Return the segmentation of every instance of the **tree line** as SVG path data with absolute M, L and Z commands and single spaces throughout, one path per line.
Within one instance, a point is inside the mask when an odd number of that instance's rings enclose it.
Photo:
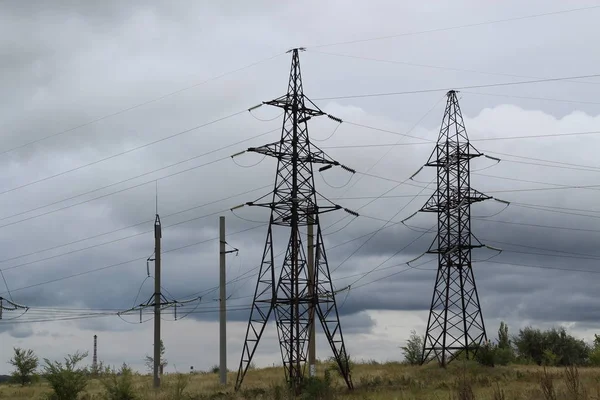
M 552 328 L 545 330 L 529 327 L 521 328 L 516 335 L 509 335 L 508 325 L 502 321 L 498 330 L 496 339 L 478 347 L 475 358 L 480 364 L 492 366 L 497 365 L 507 365 L 513 363 L 552 366 L 562 366 L 573 365 L 584 366 L 588 365 L 595 366 L 600 366 L 600 336 L 596 335 L 593 342 L 589 344 L 583 340 L 579 339 L 568 333 L 564 327 Z M 422 364 L 422 357 L 424 336 L 418 336 L 414 330 L 405 345 L 401 347 L 405 362 L 412 365 Z M 456 354 L 459 360 L 463 354 Z

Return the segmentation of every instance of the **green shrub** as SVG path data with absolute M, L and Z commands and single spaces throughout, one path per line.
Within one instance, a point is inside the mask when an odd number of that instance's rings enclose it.
M 330 373 L 329 371 L 325 371 L 325 376 L 323 379 L 316 377 L 311 377 L 305 380 L 303 384 L 302 390 L 302 394 L 301 399 L 312 400 L 332 400 L 336 398 L 335 391 L 332 385 Z
M 23 386 L 34 381 L 37 377 L 35 373 L 39 363 L 38 358 L 31 349 L 26 350 L 19 348 L 14 348 L 14 357 L 9 360 L 9 364 L 13 365 L 15 368 L 11 375 L 13 381 Z
M 485 366 L 489 366 L 493 367 L 495 364 L 495 353 L 497 349 L 490 343 L 478 346 L 475 356 L 475 360 L 480 364 Z
M 85 389 L 89 380 L 89 373 L 85 367 L 77 367 L 77 364 L 87 356 L 87 352 L 83 353 L 76 352 L 74 355 L 68 355 L 65 359 L 64 366 L 61 362 L 55 361 L 51 362 L 47 359 L 44 359 L 45 363 L 43 376 L 48 382 L 53 391 L 49 397 L 53 400 L 77 400 L 78 395 Z
M 135 392 L 133 384 L 133 374 L 131 369 L 124 363 L 118 373 L 109 369 L 101 381 L 105 390 L 105 398 L 108 400 L 134 400 L 138 398 Z
M 497 347 L 494 352 L 494 361 L 496 365 L 507 365 L 513 362 L 514 360 L 514 353 L 512 349 L 513 348 L 503 348 Z
M 424 336 L 417 335 L 416 331 L 412 330 L 411 335 L 407 341 L 405 346 L 401 347 L 405 362 L 410 365 L 420 365 L 422 360 L 423 354 L 422 355 L 423 349 Z

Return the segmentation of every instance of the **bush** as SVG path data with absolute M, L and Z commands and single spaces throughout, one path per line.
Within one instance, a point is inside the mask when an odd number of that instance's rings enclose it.
M 424 338 L 416 334 L 416 331 L 411 331 L 411 335 L 407 341 L 405 346 L 401 347 L 404 358 L 406 363 L 410 365 L 420 365 L 422 360 L 422 355 Z
M 492 343 L 487 343 L 477 347 L 477 351 L 475 355 L 475 360 L 481 365 L 493 367 L 495 364 L 495 354 L 497 349 Z
M 304 381 L 302 389 L 302 394 L 301 399 L 314 400 L 331 400 L 336 398 L 335 391 L 332 386 L 330 372 L 325 370 L 325 375 L 323 379 L 316 377 L 310 377 Z
M 76 352 L 74 355 L 68 355 L 65 359 L 64 366 L 61 362 L 55 361 L 51 362 L 45 358 L 44 375 L 53 391 L 50 398 L 54 400 L 77 400 L 78 395 L 85 389 L 89 379 L 89 374 L 86 368 L 76 368 L 77 364 L 87 356 L 87 352 L 83 353 Z
M 109 369 L 108 370 L 105 376 L 101 381 L 105 390 L 105 396 L 107 400 L 134 400 L 138 398 L 134 391 L 132 370 L 124 363 L 118 373 Z
M 542 331 L 528 327 L 521 330 L 517 336 L 512 339 L 515 344 L 519 359 L 531 359 L 537 364 L 558 365 L 562 366 L 574 364 L 585 364 L 589 358 L 590 354 L 590 347 L 580 340 L 566 333 L 565 328 L 553 329 Z
M 14 357 L 8 362 L 16 368 L 12 373 L 12 380 L 24 386 L 27 384 L 32 382 L 36 377 L 35 373 L 39 363 L 38 358 L 31 349 L 26 350 L 19 348 L 14 348 Z
M 498 347 L 495 349 L 494 360 L 496 365 L 502 365 L 504 366 L 509 364 L 513 362 L 514 360 L 514 353 L 512 349 L 513 348 L 502 348 Z

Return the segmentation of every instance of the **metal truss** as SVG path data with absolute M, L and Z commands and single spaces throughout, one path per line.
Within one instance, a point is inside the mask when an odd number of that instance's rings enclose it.
M 293 390 L 300 390 L 305 376 L 309 332 L 313 322 L 311 316 L 317 314 L 346 384 L 352 388 L 348 361 L 330 273 L 320 228 L 319 215 L 343 208 L 334 203 L 318 206 L 313 175 L 313 164 L 322 164 L 321 171 L 337 165 L 351 172 L 355 172 L 332 159 L 310 142 L 308 134 L 307 121 L 314 117 L 327 115 L 304 95 L 299 62 L 299 49 L 293 49 L 290 77 L 286 95 L 263 103 L 284 109 L 282 135 L 279 141 L 255 148 L 249 148 L 248 151 L 273 157 L 278 160 L 276 177 L 271 201 L 264 200 L 269 194 L 245 205 L 269 208 L 271 213 L 264 250 L 250 315 L 235 387 L 239 389 L 248 370 L 271 313 L 275 314 L 279 340 L 286 380 Z M 309 224 L 317 226 L 315 253 L 314 291 L 310 290 L 310 278 L 300 228 Z M 274 226 L 289 228 L 289 241 L 279 276 L 276 282 L 273 249 Z
M 438 268 L 423 348 L 422 363 L 429 362 L 434 356 L 441 366 L 445 366 L 464 351 L 467 358 L 474 357 L 480 345 L 487 340 L 485 328 L 471 262 L 471 249 L 484 246 L 471 234 L 470 204 L 492 198 L 470 188 L 470 160 L 481 155 L 469 142 L 455 90 L 447 93 L 447 102 L 439 136 L 436 146 L 426 165 L 437 168 L 437 189 L 420 211 L 438 213 L 438 233 L 428 252 L 438 255 Z

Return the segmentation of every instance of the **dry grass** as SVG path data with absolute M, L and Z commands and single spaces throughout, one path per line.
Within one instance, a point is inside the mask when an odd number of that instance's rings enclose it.
M 600 400 L 600 368 L 560 368 L 528 366 L 515 366 L 488 368 L 469 363 L 456 362 L 444 370 L 432 365 L 421 367 L 413 367 L 395 363 L 380 364 L 374 363 L 356 364 L 353 374 L 355 390 L 348 393 L 337 375 L 333 372 L 330 390 L 326 390 L 323 380 L 310 387 L 311 393 L 305 393 L 304 399 L 344 399 L 453 400 Z M 161 391 L 153 392 L 151 376 L 135 376 L 135 386 L 140 399 L 178 400 L 183 399 L 218 399 L 222 400 L 255 399 L 284 400 L 289 398 L 283 384 L 283 371 L 279 368 L 267 368 L 249 371 L 242 391 L 234 393 L 232 385 L 235 379 L 235 373 L 228 373 L 229 386 L 223 387 L 219 385 L 217 374 L 171 375 L 164 376 Z M 0 399 L 43 399 L 49 388 L 43 382 L 32 386 L 23 388 L 11 385 L 0 385 Z M 92 380 L 81 400 L 103 399 L 103 388 L 99 380 Z M 318 373 L 322 378 L 329 364 L 318 364 Z

